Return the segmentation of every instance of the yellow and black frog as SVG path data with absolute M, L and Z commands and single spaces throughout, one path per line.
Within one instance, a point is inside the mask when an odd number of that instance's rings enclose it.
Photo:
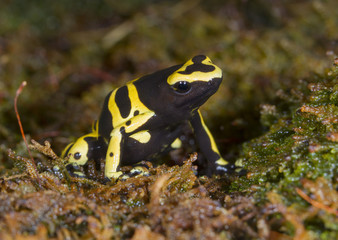
M 119 167 L 127 165 L 133 165 L 143 160 L 150 160 L 156 155 L 169 149 L 180 147 L 181 143 L 179 138 L 182 134 L 184 127 L 188 124 L 192 127 L 194 134 L 201 151 L 207 160 L 207 175 L 227 173 L 230 164 L 222 158 L 218 150 L 214 139 L 204 122 L 199 109 L 218 89 L 222 80 L 222 70 L 211 62 L 209 58 L 199 54 L 183 64 L 164 69 L 129 82 L 125 85 L 110 92 L 104 102 L 102 110 L 98 120 L 94 125 L 92 132 L 80 138 L 74 143 L 67 146 L 62 155 L 63 157 L 68 156 L 70 165 L 85 165 L 89 158 L 101 158 L 104 154 L 105 162 L 104 173 L 106 177 L 117 179 L 122 173 Z
M 92 126 L 92 132 L 83 136 L 79 138 L 74 142 L 66 146 L 61 155 L 61 157 L 68 157 L 66 167 L 69 173 L 74 176 L 81 177 L 87 177 L 89 164 L 89 161 L 92 160 L 96 171 L 101 171 L 101 160 L 105 158 L 106 153 L 107 149 L 107 144 L 103 137 L 98 135 L 97 126 L 97 121 L 95 121 Z

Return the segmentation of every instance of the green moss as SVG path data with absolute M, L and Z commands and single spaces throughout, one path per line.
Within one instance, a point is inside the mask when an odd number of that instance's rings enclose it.
M 315 179 L 320 176 L 324 176 L 329 180 L 334 178 L 334 171 L 336 164 L 338 146 L 337 139 L 330 140 L 330 134 L 336 134 L 338 130 L 338 107 L 335 102 L 336 87 L 338 83 L 337 76 L 337 66 L 332 69 L 330 76 L 317 76 L 316 79 L 307 79 L 307 85 L 310 91 L 302 92 L 303 96 L 300 101 L 286 103 L 283 99 L 275 105 L 274 109 L 280 109 L 279 107 L 289 103 L 289 112 L 275 113 L 275 115 L 284 115 L 284 119 L 279 119 L 278 122 L 268 121 L 270 112 L 262 112 L 262 120 L 266 125 L 270 123 L 270 130 L 265 134 L 258 138 L 252 140 L 244 145 L 241 157 L 245 168 L 250 172 L 250 176 L 254 176 L 247 179 L 241 179 L 241 183 L 251 182 L 257 184 L 261 182 L 263 176 L 267 176 L 268 171 L 271 177 L 265 178 L 266 182 L 276 179 L 276 175 L 284 174 L 284 179 L 277 184 L 285 184 L 286 188 L 290 182 L 297 184 L 301 178 L 306 177 L 311 179 Z
M 248 171 L 247 178 L 243 177 L 233 183 L 234 188 L 246 189 L 255 184 L 255 194 L 257 202 L 266 202 L 266 195 L 273 189 L 283 196 L 283 202 L 287 205 L 304 205 L 304 201 L 295 190 L 303 185 L 301 180 L 306 179 L 314 180 L 323 177 L 336 186 L 337 182 L 338 136 L 338 108 L 335 97 L 338 80 L 338 66 L 334 65 L 329 74 L 314 77 L 306 80 L 308 90 L 301 92 L 302 96 L 298 101 L 290 101 L 280 100 L 273 108 L 281 110 L 280 106 L 288 106 L 289 111 L 281 113 L 277 111 L 273 114 L 285 116 L 276 122 L 269 120 L 269 111 L 262 111 L 262 120 L 266 125 L 270 124 L 270 130 L 263 135 L 250 141 L 244 145 L 241 154 L 241 160 L 244 166 Z M 314 236 L 320 236 L 326 239 L 336 235 L 337 222 L 333 223 L 330 214 L 324 214 L 325 217 L 315 218 L 316 224 L 310 218 L 303 223 L 313 232 Z M 305 207 L 302 211 L 308 211 Z

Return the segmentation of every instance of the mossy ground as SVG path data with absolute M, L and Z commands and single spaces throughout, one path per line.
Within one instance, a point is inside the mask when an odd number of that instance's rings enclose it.
M 121 2 L 113 1 L 49 1 L 35 0 L 31 1 L 15 0 L 0 3 L 0 124 L 0 239 L 42 239 L 46 238 L 101 239 L 151 238 L 158 239 L 338 239 L 337 211 L 338 107 L 338 92 L 337 47 L 338 20 L 336 16 L 338 5 L 335 0 L 319 1 L 215 1 L 149 1 L 135 0 Z M 170 156 L 181 161 L 191 159 L 181 166 L 151 168 L 151 177 L 131 178 L 121 182 L 103 184 L 98 181 L 72 178 L 62 168 L 62 161 L 51 149 L 58 153 L 72 140 L 90 130 L 91 122 L 97 118 L 104 98 L 110 90 L 136 77 L 185 61 L 196 54 L 206 54 L 224 70 L 224 80 L 218 93 L 203 107 L 202 111 L 224 157 L 232 162 L 241 161 L 248 174 L 241 177 L 234 175 L 210 178 L 195 176 L 192 163 L 196 156 L 187 157 L 182 153 Z M 35 144 L 33 153 L 35 165 L 29 158 L 19 130 L 13 104 L 15 93 L 22 81 L 28 83 L 19 97 L 18 107 L 27 138 L 36 140 L 41 143 L 48 139 L 52 147 Z M 61 166 L 59 175 L 50 171 L 55 163 Z M 187 142 L 184 153 L 191 152 L 194 147 Z

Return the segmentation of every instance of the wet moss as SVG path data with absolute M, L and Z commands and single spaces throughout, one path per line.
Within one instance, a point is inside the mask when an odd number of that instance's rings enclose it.
M 253 186 L 257 202 L 266 201 L 266 195 L 273 191 L 280 195 L 284 204 L 288 205 L 290 209 L 298 211 L 310 211 L 309 206 L 305 207 L 304 202 L 296 190 L 310 183 L 309 179 L 316 180 L 316 184 L 331 184 L 322 189 L 331 189 L 330 193 L 336 196 L 337 178 L 338 143 L 335 136 L 338 131 L 338 107 L 334 99 L 338 78 L 338 68 L 336 64 L 325 74 L 307 79 L 306 83 L 308 90 L 302 93 L 302 98 L 298 101 L 294 101 L 287 103 L 290 105 L 288 114 L 283 113 L 287 120 L 271 123 L 269 131 L 261 137 L 254 139 L 244 145 L 241 157 L 244 167 L 248 169 L 247 178 L 241 178 L 233 184 L 243 189 Z M 328 214 L 324 218 L 322 214 L 318 212 L 302 217 L 307 230 L 315 238 L 320 236 L 329 239 L 337 234 L 336 230 L 337 222 L 331 219 L 332 215 Z M 331 203 L 333 214 L 337 215 L 335 204 Z M 264 113 L 271 114 L 267 111 L 264 111 L 262 117 L 266 124 Z M 273 109 L 280 109 L 277 103 Z M 318 229 L 325 229 L 325 235 Z M 318 191 L 316 199 L 320 199 Z M 280 105 L 285 104 L 285 98 Z

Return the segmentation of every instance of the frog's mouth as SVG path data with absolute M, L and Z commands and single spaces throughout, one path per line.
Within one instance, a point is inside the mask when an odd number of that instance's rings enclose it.
M 217 91 L 222 81 L 222 78 L 216 77 L 218 78 L 213 78 L 209 81 L 208 82 L 202 81 L 196 81 L 192 83 L 192 92 L 190 96 L 186 98 L 184 102 L 180 102 L 182 103 L 178 106 L 185 107 L 183 106 L 193 109 L 202 105 Z
M 216 92 L 218 88 L 222 81 L 222 77 L 216 77 L 218 78 L 213 78 L 209 81 L 207 82 L 208 86 L 215 86 L 216 84 L 217 89 L 216 87 Z
M 218 78 L 212 78 L 210 81 L 206 82 L 202 82 L 196 81 L 197 84 L 201 86 L 196 86 L 200 89 L 198 89 L 199 94 L 198 95 L 200 96 L 196 96 L 196 98 L 201 97 L 199 98 L 204 98 L 204 97 L 208 98 L 215 93 L 218 89 L 222 81 L 222 78 L 216 77 Z

